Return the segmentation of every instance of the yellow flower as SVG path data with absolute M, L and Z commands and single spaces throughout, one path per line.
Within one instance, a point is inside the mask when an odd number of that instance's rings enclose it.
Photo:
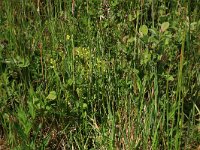
M 69 40 L 70 39 L 70 35 L 66 35 L 66 40 Z

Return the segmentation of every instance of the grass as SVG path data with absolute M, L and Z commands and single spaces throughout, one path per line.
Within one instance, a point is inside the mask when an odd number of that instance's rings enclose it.
M 199 0 L 189 1 L 125 1 L 121 0 L 106 1 L 82 1 L 78 0 L 70 1 L 21 0 L 20 2 L 3 0 L 0 4 L 0 60 L 0 148 L 17 149 L 82 149 L 159 149 L 175 150 L 184 149 L 196 149 L 200 144 L 199 102 L 200 88 L 200 56 L 200 19 L 198 13 L 200 6 Z

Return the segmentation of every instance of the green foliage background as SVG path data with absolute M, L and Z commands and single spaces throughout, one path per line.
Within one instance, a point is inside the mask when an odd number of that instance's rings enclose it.
M 200 16 L 199 12 L 200 6 L 200 0 L 187 1 L 183 0 L 162 0 L 158 1 L 152 0 L 125 0 L 83 0 L 54 0 L 25 0 L 15 1 L 1 0 L 0 5 L 0 115 L 1 120 L 0 124 L 2 137 L 5 141 L 5 145 L 11 149 L 118 149 L 193 149 L 198 147 L 200 139 L 199 109 L 200 105 Z

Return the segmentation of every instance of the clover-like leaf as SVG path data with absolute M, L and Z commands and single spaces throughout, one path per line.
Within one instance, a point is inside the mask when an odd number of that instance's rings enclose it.
M 139 29 L 140 34 L 143 35 L 147 35 L 148 33 L 148 27 L 146 25 L 142 25 Z
M 56 92 L 55 91 L 51 91 L 47 97 L 47 99 L 51 100 L 55 100 L 57 97 Z
M 169 27 L 169 22 L 164 22 L 163 24 L 162 22 L 161 28 L 161 32 L 165 32 Z

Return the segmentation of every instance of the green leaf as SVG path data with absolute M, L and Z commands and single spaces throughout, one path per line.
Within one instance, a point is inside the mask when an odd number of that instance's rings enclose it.
M 55 91 L 51 91 L 47 97 L 47 99 L 54 100 L 55 100 L 57 96 L 56 97 L 56 92 Z
M 148 33 L 148 27 L 146 25 L 142 25 L 139 29 L 140 34 L 143 36 L 143 35 L 147 35 Z
M 130 37 L 127 41 L 127 43 L 133 43 L 135 39 L 134 37 Z
M 87 109 L 87 104 L 85 103 L 83 103 L 83 107 L 82 105 L 83 109 Z
M 23 126 L 25 124 L 27 120 L 27 116 L 25 115 L 27 115 L 25 111 L 20 107 L 18 110 L 17 115 L 19 121 Z
M 32 102 L 28 102 L 29 112 L 32 118 L 35 119 L 36 114 L 34 106 Z
M 73 79 L 68 79 L 67 83 L 69 86 L 73 85 Z
M 152 28 L 148 30 L 150 31 L 152 35 L 158 36 L 158 32 L 155 28 Z
M 169 74 L 165 74 L 164 76 L 167 81 L 174 81 L 174 80 L 173 76 Z
M 163 24 L 162 22 L 161 28 L 161 32 L 165 32 L 169 27 L 169 22 L 164 22 Z
M 169 81 L 173 81 L 174 80 L 173 76 L 168 76 L 167 80 Z
M 30 64 L 30 62 L 28 58 L 24 58 L 19 56 L 16 56 L 16 58 L 15 63 L 16 63 L 18 67 L 23 68 L 28 67 Z

